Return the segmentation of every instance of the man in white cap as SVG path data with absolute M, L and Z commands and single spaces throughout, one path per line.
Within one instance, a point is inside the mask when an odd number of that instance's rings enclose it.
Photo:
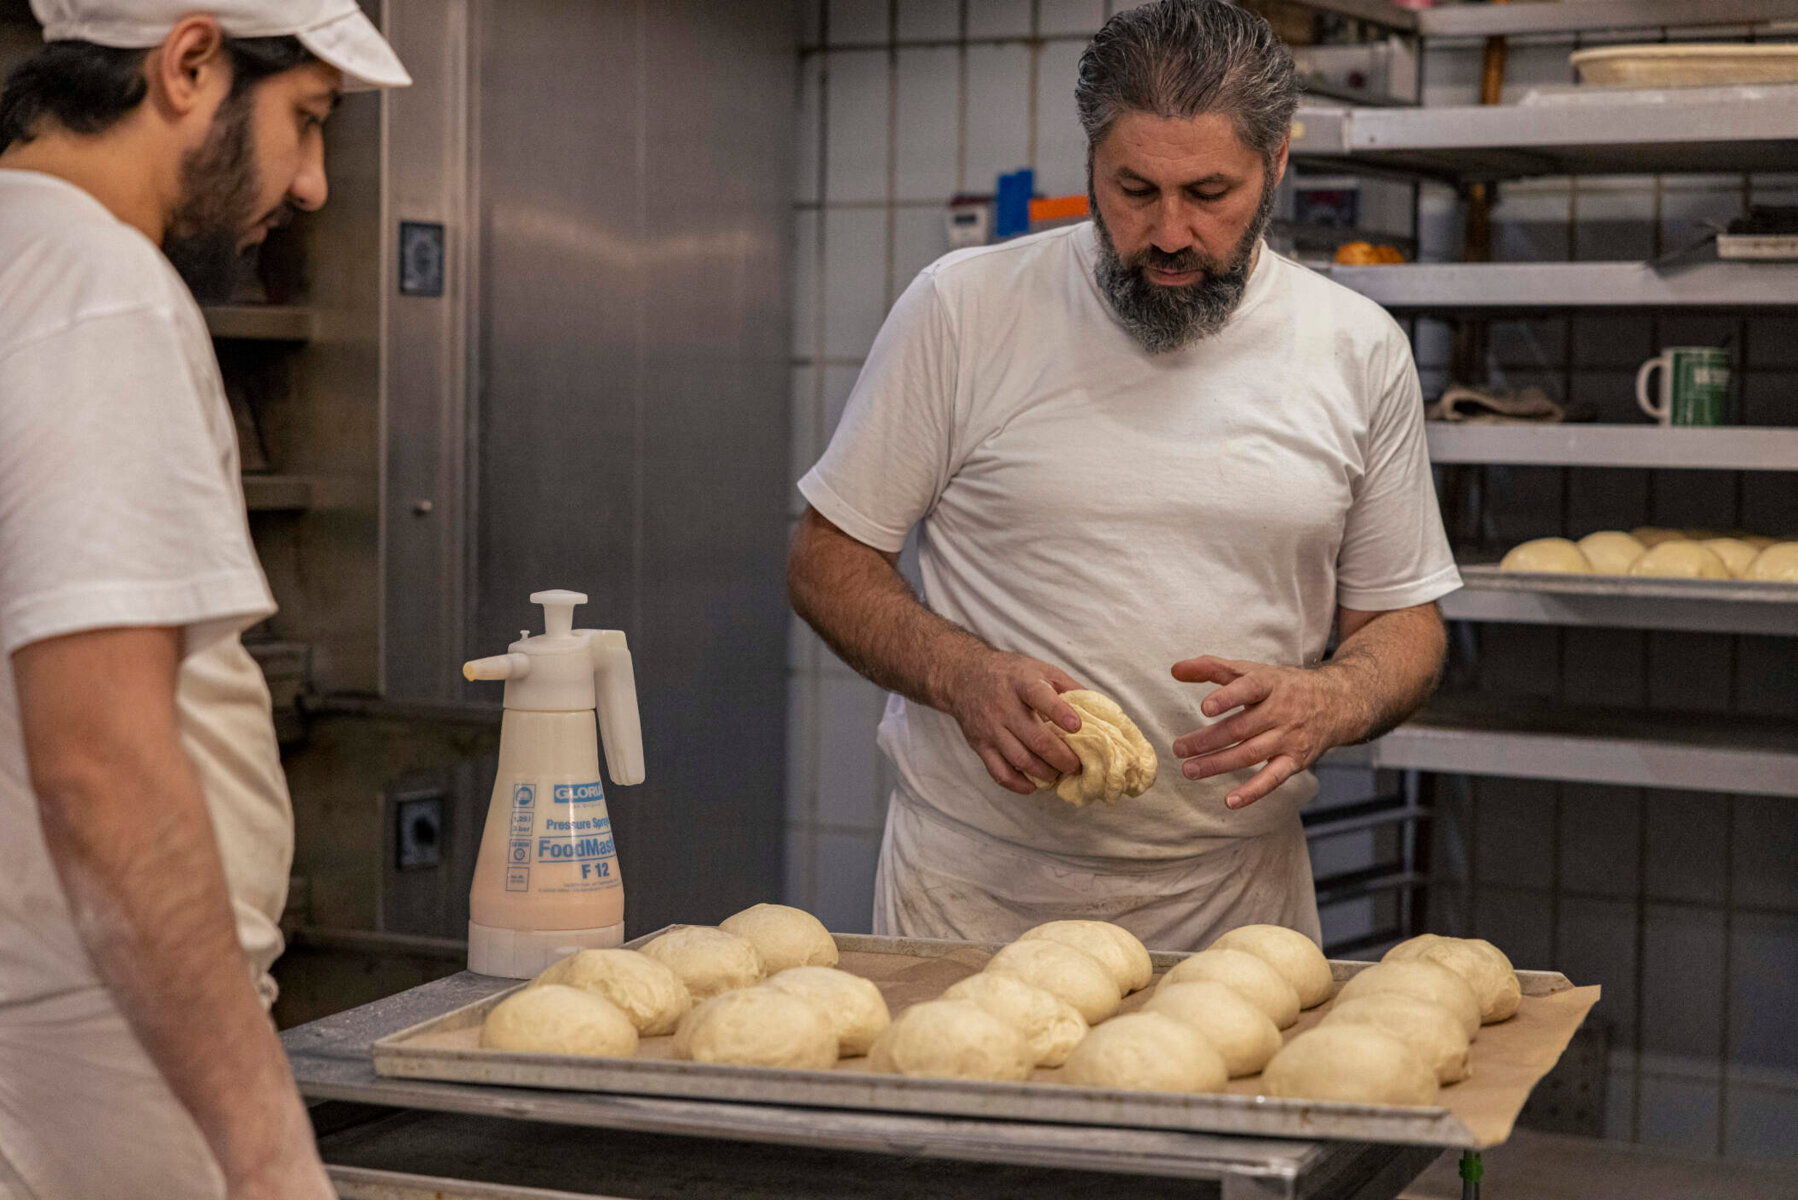
M 0 1164 L 0 1197 L 328 1197 L 333 1195 L 267 1011 L 292 848 L 292 820 L 263 680 L 238 633 L 275 609 L 247 530 L 232 420 L 196 296 L 227 286 L 239 259 L 293 209 L 314 210 L 327 199 L 321 129 L 342 90 L 408 84 L 400 61 L 351 0 L 32 0 L 49 44 L 14 69 L 0 98 L 0 654 Z

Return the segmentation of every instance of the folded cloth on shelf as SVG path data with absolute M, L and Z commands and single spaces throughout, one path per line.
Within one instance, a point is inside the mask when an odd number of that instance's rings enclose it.
M 1436 402 L 1425 407 L 1427 420 L 1484 424 L 1529 423 L 1558 423 L 1568 419 L 1567 411 L 1539 388 L 1503 389 L 1477 388 L 1456 384 L 1447 388 Z

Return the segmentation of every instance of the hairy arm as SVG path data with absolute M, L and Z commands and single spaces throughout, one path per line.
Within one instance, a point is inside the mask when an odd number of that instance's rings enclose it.
M 1220 685 L 1200 703 L 1204 716 L 1224 719 L 1180 737 L 1173 745 L 1186 777 L 1195 780 L 1266 764 L 1250 780 L 1229 792 L 1225 804 L 1236 809 L 1262 798 L 1335 746 L 1366 741 L 1392 729 L 1426 700 L 1439 681 L 1447 640 L 1437 605 L 1429 604 L 1377 613 L 1338 609 L 1339 646 L 1329 660 L 1314 668 L 1288 667 L 1203 656 L 1176 663 L 1172 670 L 1177 680 Z
M 788 566 L 789 594 L 795 610 L 847 664 L 878 685 L 953 716 L 994 780 L 1020 795 L 1035 791 L 1032 779 L 1049 779 L 1081 769 L 1077 755 L 1041 722 L 1054 721 L 1075 732 L 1081 718 L 1058 694 L 1081 686 L 1059 668 L 1024 656 L 998 651 L 968 631 L 927 610 L 897 569 L 898 556 L 861 543 L 809 507 L 791 548 Z
M 333 1195 L 315 1151 L 310 1125 L 272 1024 L 261 1007 L 238 944 L 221 861 L 197 779 L 179 741 L 174 695 L 182 635 L 176 628 L 102 630 L 51 639 L 21 648 L 12 657 L 28 763 L 44 835 L 83 944 L 147 1052 L 208 1141 L 234 1200 Z

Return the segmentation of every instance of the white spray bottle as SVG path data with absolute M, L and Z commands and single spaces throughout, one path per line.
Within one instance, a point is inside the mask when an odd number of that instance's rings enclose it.
M 498 771 L 470 891 L 469 970 L 508 978 L 531 978 L 571 948 L 612 948 L 623 941 L 624 895 L 599 769 L 595 729 L 595 708 L 611 781 L 620 785 L 638 785 L 645 777 L 640 720 L 630 654 L 623 631 L 572 629 L 573 609 L 588 597 L 572 591 L 550 590 L 529 597 L 545 609 L 545 634 L 531 637 L 526 630 L 506 654 L 467 662 L 462 671 L 468 680 L 506 680 Z

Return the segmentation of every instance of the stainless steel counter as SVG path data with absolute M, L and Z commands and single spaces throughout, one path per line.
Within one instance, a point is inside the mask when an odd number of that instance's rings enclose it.
M 1391 1200 L 1439 1154 L 1435 1148 L 1256 1138 L 684 1100 L 379 1078 L 373 1070 L 368 1047 L 376 1039 L 509 986 L 507 981 L 462 973 L 282 1034 L 301 1091 L 308 1099 L 376 1105 L 403 1112 L 350 1113 L 340 1105 L 318 1108 L 321 1149 L 346 1198 L 442 1194 L 491 1197 L 554 1194 L 621 1197 L 850 1195 L 868 1197 L 1029 1195 L 1045 1200 L 1123 1186 L 1138 1196 L 1218 1197 L 1222 1200 Z

